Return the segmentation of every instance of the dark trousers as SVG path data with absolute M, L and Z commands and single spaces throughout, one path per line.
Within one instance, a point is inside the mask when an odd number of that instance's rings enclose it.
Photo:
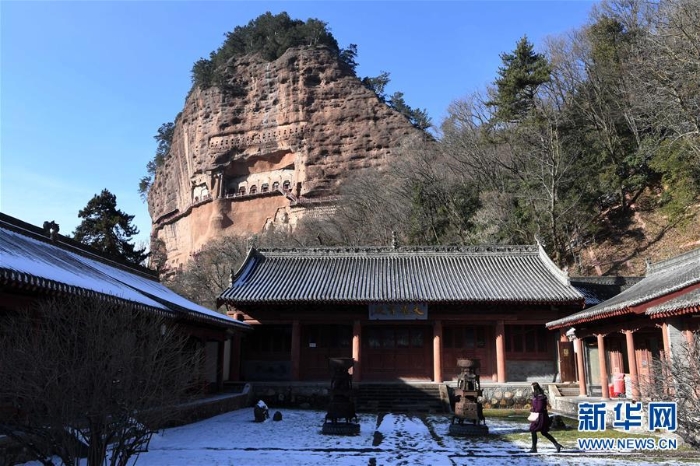
M 541 432 L 541 434 L 556 446 L 557 442 L 553 436 L 552 436 L 547 432 Z M 533 431 L 531 432 L 532 440 L 532 447 L 536 447 L 537 443 L 537 432 Z

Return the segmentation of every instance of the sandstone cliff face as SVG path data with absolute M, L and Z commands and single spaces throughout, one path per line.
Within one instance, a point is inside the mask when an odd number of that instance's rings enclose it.
M 272 225 L 294 225 L 297 220 L 320 206 L 333 205 L 340 183 L 354 170 L 381 169 L 391 164 L 392 152 L 404 138 L 420 133 L 407 119 L 384 104 L 340 63 L 329 50 L 315 47 L 291 49 L 274 62 L 266 62 L 253 55 L 230 61 L 227 71 L 229 92 L 215 87 L 204 90 L 194 89 L 188 97 L 183 111 L 176 122 L 170 155 L 157 171 L 148 198 L 149 211 L 152 219 L 152 238 L 164 240 L 171 268 L 186 263 L 191 254 L 215 237 L 232 234 L 250 235 Z

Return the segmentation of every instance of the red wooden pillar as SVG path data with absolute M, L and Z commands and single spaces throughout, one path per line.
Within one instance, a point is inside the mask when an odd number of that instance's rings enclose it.
M 496 349 L 497 383 L 506 383 L 506 369 L 505 346 L 505 326 L 503 320 L 498 320 L 496 323 Z
M 650 380 L 654 381 L 653 377 L 660 377 L 663 381 L 664 389 L 664 393 L 668 396 L 672 395 L 674 390 L 672 386 L 668 381 L 672 380 L 672 377 L 668 369 L 668 365 L 664 364 L 662 367 L 662 374 L 658 375 L 653 373 L 647 374 Z M 665 362 L 671 362 L 672 354 L 670 339 L 669 326 L 667 322 L 663 322 L 661 326 L 662 337 Z
M 577 366 L 578 378 L 579 390 L 580 396 L 587 396 L 586 386 L 585 371 L 583 353 L 583 349 L 582 340 L 579 338 L 575 338 L 574 341 L 576 357 L 577 357 Z
M 661 326 L 662 337 L 663 343 L 664 355 L 667 360 L 670 360 L 671 356 L 670 341 L 668 324 L 665 321 Z
M 433 327 L 433 367 L 434 371 L 433 378 L 434 382 L 442 383 L 443 379 L 442 372 L 442 336 L 443 332 L 442 323 L 440 320 L 435 320 Z
M 361 324 L 359 320 L 355 320 L 353 324 L 352 354 L 354 360 L 353 375 L 353 382 L 361 382 Z
M 596 335 L 598 344 L 598 355 L 599 361 L 600 379 L 602 391 L 602 399 L 609 399 L 608 374 L 606 362 L 606 358 L 604 340 L 604 335 L 600 334 Z
M 300 333 L 300 324 L 298 320 L 294 320 L 292 324 L 291 349 L 291 377 L 292 381 L 299 381 L 300 379 L 301 336 Z
M 636 356 L 636 352 L 633 337 L 633 330 L 625 330 L 626 344 L 628 359 L 628 363 L 630 375 L 632 395 L 632 399 L 637 402 L 640 398 L 640 394 L 638 388 L 638 378 Z

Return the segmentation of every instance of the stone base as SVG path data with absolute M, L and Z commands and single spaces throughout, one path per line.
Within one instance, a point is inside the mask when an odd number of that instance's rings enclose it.
M 471 436 L 488 435 L 488 426 L 481 424 L 451 424 L 449 427 L 449 435 L 453 436 L 462 437 Z
M 324 423 L 322 429 L 322 434 L 327 435 L 358 435 L 360 432 L 360 425 L 355 423 L 344 423 Z

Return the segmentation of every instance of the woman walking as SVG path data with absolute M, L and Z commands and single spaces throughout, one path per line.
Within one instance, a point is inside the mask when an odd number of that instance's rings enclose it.
M 551 422 L 548 414 L 547 407 L 548 399 L 538 382 L 532 383 L 533 393 L 531 413 L 527 420 L 531 421 L 529 429 L 532 437 L 532 446 L 529 453 L 537 453 L 537 432 L 539 432 L 545 437 L 551 441 L 555 447 L 557 452 L 560 452 L 562 446 L 558 443 L 554 437 L 549 434 L 549 430 Z

